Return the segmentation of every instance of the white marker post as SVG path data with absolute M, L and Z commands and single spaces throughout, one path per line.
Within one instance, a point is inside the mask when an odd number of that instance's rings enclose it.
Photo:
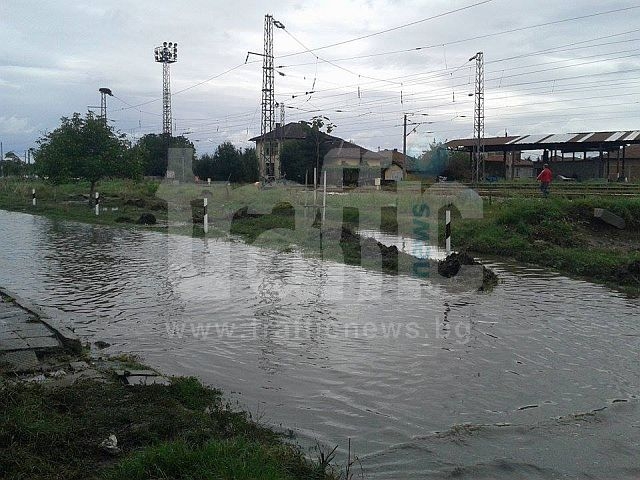
M 36 190 L 34 189 L 32 189 L 32 204 L 35 208 L 36 204 Z
M 204 211 L 204 215 L 203 219 L 204 227 L 204 233 L 207 234 L 208 232 L 208 200 L 206 197 L 203 199 Z
M 445 217 L 445 234 L 446 252 L 447 257 L 451 252 L 451 212 L 450 210 L 446 210 Z
M 95 215 L 98 216 L 99 214 L 99 203 L 100 201 L 99 196 L 99 192 L 95 192 Z
M 323 210 L 322 217 L 323 223 L 324 223 L 326 216 L 326 205 L 327 185 L 327 173 L 325 169 L 323 177 Z
M 207 180 L 209 188 L 211 185 L 211 178 L 209 178 Z

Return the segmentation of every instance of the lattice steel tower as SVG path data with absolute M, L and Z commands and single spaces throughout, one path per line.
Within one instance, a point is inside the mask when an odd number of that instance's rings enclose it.
M 484 67 L 483 52 L 479 52 L 469 60 L 476 60 L 475 96 L 474 107 L 474 136 L 475 142 L 474 147 L 472 167 L 472 180 L 476 183 L 484 179 L 485 175 L 484 154 L 484 125 L 485 121 L 484 106 Z
M 276 149 L 277 143 L 272 138 L 267 139 L 266 134 L 274 130 L 275 124 L 275 107 L 274 74 L 273 37 L 273 26 L 284 29 L 284 25 L 280 22 L 274 19 L 270 14 L 265 15 L 264 30 L 263 76 L 262 87 L 262 102 L 261 135 L 263 139 L 263 146 L 261 158 L 260 173 L 268 179 L 273 179 L 280 176 L 275 167 Z
M 163 64 L 163 134 L 170 136 L 172 136 L 172 122 L 171 103 L 170 80 L 170 64 L 177 62 L 177 43 L 168 42 L 163 42 L 163 45 L 159 46 L 154 49 L 155 61 Z
M 107 124 L 107 102 L 106 95 L 113 96 L 112 91 L 108 88 L 103 87 L 99 89 L 101 96 L 100 117 L 106 126 Z

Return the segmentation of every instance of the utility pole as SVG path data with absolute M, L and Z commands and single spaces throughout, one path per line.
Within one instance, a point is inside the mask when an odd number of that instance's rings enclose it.
M 263 71 L 262 94 L 262 110 L 261 135 L 265 135 L 274 130 L 275 124 L 275 108 L 274 75 L 273 34 L 273 26 L 284 29 L 284 25 L 280 22 L 274 19 L 270 14 L 265 15 L 264 35 Z M 262 152 L 264 176 L 269 180 L 279 177 L 279 172 L 276 172 L 275 165 L 275 144 L 274 139 L 267 139 L 263 136 L 263 148 Z
M 3 144 L 4 143 L 0 142 L 0 177 L 4 177 L 3 168 L 4 157 L 3 148 Z
M 403 161 L 404 159 L 403 168 L 403 179 L 406 179 L 407 171 L 407 158 L 406 147 L 407 137 L 411 134 L 417 131 L 418 127 L 424 124 L 432 124 L 433 122 L 429 121 L 425 121 L 417 123 L 411 122 L 413 126 L 412 130 L 407 133 L 407 129 L 408 117 L 410 115 L 415 116 L 413 115 L 424 116 L 429 116 L 429 114 L 421 113 L 405 113 L 404 116 L 403 129 L 404 127 L 403 140 Z M 432 133 L 431 131 L 426 133 Z
M 280 105 L 280 120 L 281 126 L 284 126 L 285 122 L 285 104 L 281 102 Z
M 163 44 L 154 49 L 155 61 L 163 64 L 163 134 L 170 138 L 172 135 L 172 120 L 171 103 L 170 80 L 170 64 L 177 62 L 177 43 L 168 42 L 163 42 Z
M 469 61 L 476 59 L 475 97 L 474 106 L 474 136 L 475 142 L 472 169 L 472 179 L 474 183 L 478 183 L 485 178 L 484 151 L 484 122 L 485 118 L 484 113 L 484 69 L 483 52 L 479 51 L 475 56 L 470 58 Z
M 407 157 L 406 152 L 407 130 L 407 115 L 405 112 L 404 117 L 404 122 L 403 143 L 403 179 L 406 179 L 407 169 L 406 171 Z

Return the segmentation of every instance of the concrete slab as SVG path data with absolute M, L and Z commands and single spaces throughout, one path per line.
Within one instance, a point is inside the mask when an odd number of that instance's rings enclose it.
M 6 372 L 18 372 L 16 373 L 34 371 L 38 369 L 40 365 L 38 359 L 33 350 L 20 350 L 18 351 L 7 352 L 0 354 L 0 370 L 4 370 Z
M 33 349 L 41 349 L 62 348 L 62 345 L 58 339 L 52 336 L 53 337 L 32 337 L 25 339 L 29 347 Z
M 30 348 L 26 341 L 24 339 L 18 338 L 16 339 L 0 339 L 0 352 L 3 352 L 17 350 L 25 350 Z
M 0 320 L 6 320 L 13 324 L 18 323 L 25 323 L 36 320 L 36 317 L 30 314 L 15 305 L 14 307 L 4 311 L 5 312 L 0 312 Z
M 36 337 L 55 336 L 54 332 L 41 323 L 26 323 L 22 324 L 16 325 L 15 324 L 13 332 L 19 336 L 23 338 L 30 337 Z
M 21 338 L 17 333 L 11 330 L 6 330 L 1 332 L 0 333 L 0 344 L 2 344 L 4 340 L 17 340 Z

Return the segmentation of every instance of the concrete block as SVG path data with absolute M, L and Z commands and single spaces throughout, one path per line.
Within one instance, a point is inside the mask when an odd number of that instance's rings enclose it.
M 619 229 L 624 229 L 626 225 L 625 224 L 625 220 L 621 217 L 616 215 L 609 211 L 605 209 L 599 208 L 594 208 L 594 217 L 598 218 L 604 222 L 613 226 Z

